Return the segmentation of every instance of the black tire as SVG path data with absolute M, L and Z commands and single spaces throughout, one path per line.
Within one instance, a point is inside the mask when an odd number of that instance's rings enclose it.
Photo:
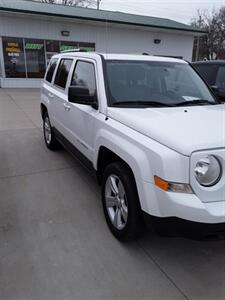
M 49 117 L 47 112 L 45 112 L 43 118 L 43 128 L 44 140 L 46 145 L 48 149 L 53 150 L 57 150 L 59 147 L 59 143 L 56 139 L 53 131 L 51 125 Z M 48 136 L 48 133 L 46 127 L 46 122 L 47 122 L 49 126 L 49 130 L 50 136 Z
M 126 163 L 122 162 L 116 162 L 107 166 L 105 170 L 103 175 L 102 188 L 102 201 L 104 213 L 109 229 L 116 238 L 121 241 L 129 241 L 134 240 L 143 232 L 144 226 L 142 215 L 136 184 L 133 174 L 131 170 Z M 114 176 L 115 180 L 121 181 L 125 191 L 124 198 L 126 203 L 126 207 L 128 212 L 126 221 L 123 220 L 123 214 L 119 214 L 122 216 L 121 223 L 124 221 L 123 228 L 118 229 L 113 223 L 112 217 L 109 212 L 107 206 L 107 197 L 106 196 L 108 192 L 112 176 Z M 112 206 L 114 207 L 110 207 L 111 211 L 116 214 L 117 206 Z M 113 199 L 115 199 L 113 194 Z M 115 201 L 119 201 L 118 199 Z

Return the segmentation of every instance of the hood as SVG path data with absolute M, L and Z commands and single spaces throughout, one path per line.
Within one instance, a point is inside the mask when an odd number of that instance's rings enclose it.
M 186 156 L 190 156 L 193 151 L 220 148 L 225 148 L 225 104 L 219 105 L 195 106 L 184 107 L 148 108 L 141 109 L 108 107 L 108 117 L 118 121 L 123 124 L 133 129 Z

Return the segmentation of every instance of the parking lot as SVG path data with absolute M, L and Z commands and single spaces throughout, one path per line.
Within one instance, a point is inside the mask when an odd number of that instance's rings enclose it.
M 221 238 L 202 240 L 195 240 L 181 237 L 167 238 L 149 232 L 136 242 L 121 245 L 110 233 L 105 222 L 100 202 L 100 189 L 92 175 L 65 151 L 51 152 L 46 149 L 42 136 L 41 121 L 39 109 L 39 90 L 19 89 L 0 89 L 0 300 L 52 300 L 147 299 L 224 299 L 225 291 L 225 240 Z

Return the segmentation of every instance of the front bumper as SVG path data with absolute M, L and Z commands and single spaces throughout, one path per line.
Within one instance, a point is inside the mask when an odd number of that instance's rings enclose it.
M 222 199 L 222 201 L 204 203 L 194 194 L 175 193 L 171 192 L 165 192 L 149 182 L 144 183 L 145 204 L 143 208 L 144 211 L 149 214 L 158 217 L 175 217 L 190 221 L 202 223 L 212 224 L 221 223 L 225 223 L 225 199 Z M 155 195 L 152 198 L 151 195 Z

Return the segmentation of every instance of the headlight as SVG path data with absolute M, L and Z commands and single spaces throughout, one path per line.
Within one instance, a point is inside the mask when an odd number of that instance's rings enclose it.
M 207 187 L 215 185 L 220 179 L 222 174 L 222 170 L 221 165 L 219 161 L 215 156 L 211 155 L 207 157 L 203 158 L 197 162 L 194 172 L 196 178 L 200 185 Z

